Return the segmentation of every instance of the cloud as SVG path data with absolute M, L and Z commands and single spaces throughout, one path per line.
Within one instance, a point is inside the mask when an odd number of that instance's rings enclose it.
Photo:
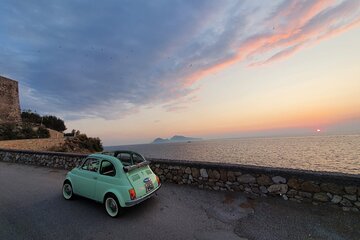
M 259 66 L 281 60 L 290 56 L 303 48 L 357 26 L 360 16 L 360 1 L 284 1 L 279 4 L 274 2 L 252 1 L 118 1 L 87 2 L 70 0 L 51 2 L 43 0 L 21 1 L 4 0 L 2 4 L 2 13 L 0 17 L 0 54 L 0 74 L 19 80 L 21 89 L 21 104 L 23 108 L 30 108 L 40 112 L 60 114 L 68 119 L 100 117 L 108 119 L 120 118 L 140 111 L 142 107 L 162 105 L 167 112 L 186 108 L 197 90 L 193 84 L 205 76 L 221 70 L 234 63 L 241 62 L 253 66 Z

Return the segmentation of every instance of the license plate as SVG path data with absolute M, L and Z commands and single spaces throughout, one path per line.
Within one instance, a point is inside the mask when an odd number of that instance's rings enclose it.
M 147 181 L 145 184 L 145 188 L 147 193 L 154 189 L 154 186 L 151 180 Z

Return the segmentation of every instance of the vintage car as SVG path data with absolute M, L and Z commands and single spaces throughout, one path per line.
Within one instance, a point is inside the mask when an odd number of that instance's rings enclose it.
M 66 200 L 72 199 L 75 195 L 79 195 L 103 203 L 107 214 L 112 217 L 116 217 L 120 214 L 123 207 L 129 207 L 137 204 L 151 197 L 161 186 L 159 176 L 155 175 L 149 166 L 149 162 L 140 154 L 130 151 L 116 151 L 112 152 L 104 152 L 100 154 L 91 154 L 77 167 L 68 172 L 62 188 L 63 196 Z

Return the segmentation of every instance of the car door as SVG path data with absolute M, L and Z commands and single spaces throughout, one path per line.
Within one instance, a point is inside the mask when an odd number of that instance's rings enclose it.
M 102 201 L 102 199 L 106 192 L 107 192 L 111 189 L 117 189 L 122 186 L 121 181 L 119 177 L 114 164 L 110 161 L 106 160 L 102 160 L 101 162 L 99 174 L 96 187 L 96 200 L 98 201 Z
M 77 191 L 79 195 L 92 199 L 96 198 L 95 197 L 96 185 L 99 174 L 98 172 L 99 170 L 99 159 L 93 158 L 88 158 L 81 167 L 78 172 L 77 185 Z

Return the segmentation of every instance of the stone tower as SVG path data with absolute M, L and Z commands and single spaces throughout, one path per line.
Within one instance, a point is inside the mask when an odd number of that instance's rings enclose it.
M 14 80 L 0 76 L 0 124 L 3 123 L 17 123 L 21 122 L 20 107 L 19 101 L 19 97 L 18 82 Z

